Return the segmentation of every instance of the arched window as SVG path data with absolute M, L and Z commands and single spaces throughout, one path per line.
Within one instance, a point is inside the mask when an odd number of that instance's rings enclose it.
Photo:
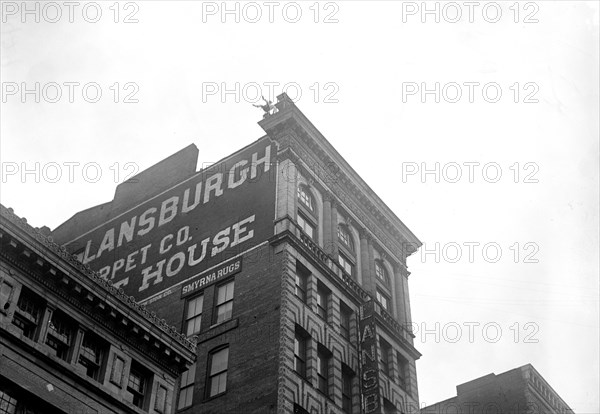
M 306 185 L 299 185 L 297 195 L 299 202 L 310 211 L 315 214 L 315 201 L 314 197 Z
M 343 243 L 342 244 L 352 252 L 356 251 L 355 250 L 353 237 L 352 237 L 350 232 L 347 226 L 342 224 L 341 224 L 339 225 L 338 226 L 337 232 L 338 240 Z
M 390 278 L 386 268 L 382 261 L 378 260 L 376 261 L 375 262 L 375 271 L 377 278 L 383 282 L 384 284 L 389 286 L 390 282 Z

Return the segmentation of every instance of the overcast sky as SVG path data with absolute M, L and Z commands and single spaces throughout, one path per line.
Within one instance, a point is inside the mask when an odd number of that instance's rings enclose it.
M 2 16 L 1 202 L 34 225 L 54 228 L 80 210 L 111 200 L 117 183 L 192 143 L 200 148 L 200 165 L 213 162 L 261 137 L 261 111 L 253 106 L 257 84 L 270 99 L 285 89 L 311 121 L 424 244 L 423 249 L 409 259 L 412 313 L 416 326 L 416 346 L 424 356 L 417 362 L 420 402 L 427 405 L 454 396 L 456 384 L 531 363 L 577 413 L 599 413 L 598 226 L 598 111 L 598 2 L 556 1 L 479 3 L 472 9 L 462 3 L 426 3 L 440 14 L 422 14 L 421 2 L 364 1 L 310 2 L 241 3 L 227 2 L 232 13 L 223 15 L 221 2 L 139 2 L 79 4 L 69 17 L 69 7 L 38 4 L 39 16 L 23 13 L 21 2 L 4 2 Z

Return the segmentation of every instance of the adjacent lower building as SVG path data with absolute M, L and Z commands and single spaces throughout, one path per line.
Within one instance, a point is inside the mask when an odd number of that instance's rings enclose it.
M 415 362 L 420 356 L 412 341 L 407 259 L 422 243 L 363 180 L 284 93 L 259 123 L 266 135 L 207 168 L 196 170 L 199 151 L 192 144 L 118 186 L 113 200 L 78 213 L 51 233 L 55 240 L 110 285 L 151 310 L 196 343 L 197 362 L 179 378 L 175 408 L 178 413 L 398 413 L 418 410 L 418 388 Z
M 143 414 L 169 414 L 173 412 L 179 376 L 195 361 L 195 344 L 93 272 L 38 229 L 34 229 L 12 211 L 0 204 L 0 414 Z
M 457 396 L 421 409 L 421 414 L 458 414 L 462 413 L 475 414 L 493 413 L 502 414 L 572 414 L 573 412 L 569 407 L 536 370 L 531 364 L 528 364 L 497 375 L 493 373 L 457 386 Z

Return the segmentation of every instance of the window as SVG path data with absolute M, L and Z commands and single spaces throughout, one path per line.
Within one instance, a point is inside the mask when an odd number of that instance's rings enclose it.
M 341 241 L 344 246 L 348 248 L 351 252 L 355 252 L 354 242 L 352 237 L 350 233 L 350 231 L 346 225 L 340 224 L 339 226 L 338 224 L 337 232 L 338 240 Z
M 298 374 L 304 378 L 306 378 L 306 365 L 307 343 L 308 336 L 307 333 L 297 326 L 296 327 L 294 346 L 294 369 Z
M 390 284 L 390 279 L 387 271 L 383 263 L 379 261 L 375 261 L 375 271 L 377 278 L 387 285 L 389 286 Z
M 229 350 L 228 346 L 212 352 L 209 356 L 209 368 L 208 393 L 208 397 L 212 397 L 223 393 L 226 391 L 227 373 Z
M 187 307 L 184 330 L 186 335 L 188 337 L 200 332 L 201 326 L 202 315 L 203 305 L 203 295 L 190 299 L 187 303 Z
M 232 316 L 232 312 L 234 292 L 234 281 L 231 281 L 217 288 L 217 292 L 216 313 L 215 311 L 216 318 L 215 323 L 220 323 L 229 320 Z
M 322 318 L 327 321 L 328 309 L 328 305 L 331 292 L 322 284 L 320 282 L 317 287 L 317 314 Z
M 315 203 L 314 198 L 311 193 L 309 189 L 305 186 L 301 184 L 298 188 L 298 199 L 302 204 L 303 205 L 312 212 L 314 213 L 315 211 Z
M 15 414 L 17 409 L 17 405 L 18 401 L 10 395 L 1 390 L 0 391 L 0 414 Z
M 315 239 L 315 226 L 311 223 L 300 213 L 298 213 L 297 218 L 297 222 L 300 227 L 311 239 Z
M 196 365 L 195 363 L 190 366 L 190 368 L 182 374 L 180 384 L 180 388 L 178 404 L 177 409 L 182 409 L 188 407 L 192 405 L 194 385 L 195 379 L 196 369 Z
M 353 265 L 347 257 L 340 253 L 338 256 L 338 261 L 340 265 L 344 270 L 346 273 L 352 276 L 354 272 L 354 267 Z
M 132 361 L 127 386 L 127 391 L 131 394 L 132 398 L 131 402 L 136 406 L 143 409 L 145 404 L 146 397 L 148 386 L 151 385 L 149 375 L 143 368 L 141 365 L 134 361 Z
M 377 300 L 385 311 L 389 311 L 389 306 L 390 302 L 388 297 L 380 291 L 378 289 L 376 292 L 376 298 Z
M 342 302 L 340 302 L 340 333 L 345 339 L 350 340 L 350 327 L 352 314 L 352 310 L 346 305 Z
M 391 369 L 390 356 L 391 346 L 384 340 L 380 337 L 380 362 L 381 370 L 385 375 L 389 376 Z
M 401 388 L 407 391 L 408 374 L 408 370 L 409 364 L 408 360 L 404 357 L 397 351 L 398 369 L 398 381 Z
M 68 359 L 74 333 L 74 323 L 69 320 L 68 317 L 59 310 L 55 310 L 48 325 L 46 343 L 54 354 L 59 358 L 64 360 Z
M 329 376 L 329 364 L 331 356 L 331 352 L 319 343 L 317 353 L 317 367 L 318 387 L 319 391 L 327 395 L 329 394 L 328 390 Z
M 296 263 L 295 282 L 295 295 L 302 300 L 305 304 L 307 300 L 307 293 L 306 295 L 307 290 L 308 280 L 310 273 L 307 269 L 298 262 Z
M 398 412 L 394 404 L 390 401 L 384 398 L 383 410 L 384 414 L 397 414 Z
M 299 405 L 295 403 L 294 406 L 293 414 L 309 414 L 309 412 Z
M 91 332 L 87 331 L 84 335 L 83 341 L 81 347 L 78 361 L 79 365 L 85 368 L 87 376 L 97 381 L 100 381 L 100 372 L 107 346 L 103 340 Z
M 342 364 L 342 408 L 345 413 L 352 414 L 352 397 L 353 395 L 352 390 L 352 386 L 354 374 L 350 368 L 344 364 Z
M 17 306 L 12 323 L 21 331 L 22 335 L 34 341 L 38 329 L 41 311 L 46 305 L 30 291 L 23 286 L 17 303 Z

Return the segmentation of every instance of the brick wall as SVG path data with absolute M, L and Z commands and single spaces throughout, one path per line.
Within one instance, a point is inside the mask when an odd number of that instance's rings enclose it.
M 195 292 L 191 297 L 202 293 L 204 297 L 201 330 L 198 336 L 198 355 L 192 407 L 181 412 L 186 413 L 264 413 L 275 412 L 277 401 L 277 383 L 279 340 L 279 314 L 281 291 L 281 257 L 275 254 L 272 247 L 266 244 L 242 256 L 242 271 Z M 209 351 L 224 345 L 229 345 L 229 357 L 226 393 L 211 399 L 207 398 L 206 390 Z M 180 289 L 168 296 L 152 303 L 148 307 L 175 326 L 182 326 L 186 298 L 180 299 Z M 235 280 L 232 320 L 214 325 L 214 305 L 216 301 L 216 287 L 231 280 Z

